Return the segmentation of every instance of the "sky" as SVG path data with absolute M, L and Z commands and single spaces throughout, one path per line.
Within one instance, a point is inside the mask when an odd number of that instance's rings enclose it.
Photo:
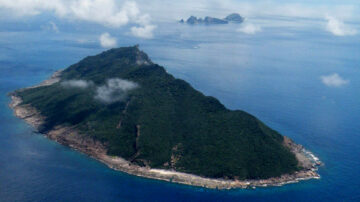
M 300 1 L 290 0 L 247 0 L 243 1 L 239 0 L 188 0 L 176 1 L 154 0 L 150 1 L 146 0 L 70 0 L 0 0 L 0 22 L 20 22 L 41 16 L 47 16 L 51 19 L 56 19 L 56 23 L 50 20 L 41 27 L 43 29 L 52 31 L 56 33 L 61 31 L 57 23 L 86 23 L 95 24 L 104 28 L 104 32 L 98 37 L 98 43 L 104 48 L 110 48 L 118 46 L 117 39 L 105 30 L 119 30 L 124 31 L 123 27 L 129 27 L 125 31 L 135 37 L 147 40 L 150 40 L 156 37 L 155 33 L 159 23 L 164 22 L 175 22 L 180 19 L 185 19 L 192 15 L 200 17 L 208 16 L 219 17 L 224 17 L 228 14 L 235 12 L 243 16 L 248 20 L 236 31 L 247 34 L 255 34 L 262 31 L 262 26 L 279 26 L 279 22 L 271 22 L 264 25 L 253 23 L 259 18 L 281 17 L 290 18 L 313 19 L 321 21 L 324 30 L 340 37 L 353 36 L 358 34 L 360 18 L 360 1 L 356 0 L 304 0 Z M 289 25 L 296 26 L 300 22 L 292 21 Z

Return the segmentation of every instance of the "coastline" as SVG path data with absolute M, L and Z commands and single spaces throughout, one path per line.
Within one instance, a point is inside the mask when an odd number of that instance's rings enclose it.
M 215 189 L 248 188 L 274 186 L 280 186 L 291 183 L 295 183 L 304 180 L 315 179 L 319 179 L 320 175 L 316 172 L 318 167 L 321 163 L 318 158 L 308 151 L 288 138 L 284 136 L 284 145 L 288 147 L 296 156 L 301 165 L 305 169 L 289 174 L 285 174 L 281 176 L 267 179 L 251 180 L 237 180 L 215 179 L 203 177 L 195 175 L 170 170 L 158 169 L 137 166 L 122 158 L 107 155 L 106 145 L 82 134 L 72 127 L 63 126 L 59 125 L 44 135 L 50 139 L 84 153 L 97 160 L 105 164 L 109 167 L 132 175 L 182 184 Z M 25 120 L 28 124 L 32 125 L 35 129 L 42 125 L 45 119 L 35 108 L 30 105 L 23 105 L 21 98 L 12 93 L 10 95 L 12 100 L 9 105 L 14 111 L 15 116 Z M 34 88 L 53 84 L 60 81 L 61 71 L 58 71 L 49 79 L 38 85 L 28 88 Z

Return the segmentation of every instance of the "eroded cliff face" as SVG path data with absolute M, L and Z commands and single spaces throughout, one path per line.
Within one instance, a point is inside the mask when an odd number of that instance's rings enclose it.
M 105 145 L 100 142 L 95 140 L 89 136 L 79 134 L 74 127 L 62 126 L 56 126 L 55 128 L 44 134 L 50 139 L 60 143 L 60 144 L 68 146 L 77 150 L 79 150 L 89 155 L 94 156 L 99 156 L 99 154 L 106 154 L 106 149 Z M 12 101 L 10 104 L 10 107 L 13 108 L 15 116 L 25 120 L 29 124 L 33 126 L 37 131 L 45 121 L 45 117 L 40 114 L 35 108 L 28 104 L 21 104 L 22 102 L 21 98 L 14 95 L 11 95 Z
M 44 123 L 45 117 L 42 116 L 35 108 L 28 104 L 26 105 L 20 103 L 22 103 L 22 99 L 20 97 L 13 95 L 11 95 L 12 101 L 9 105 L 14 111 L 15 116 L 19 117 L 19 118 L 23 119 L 28 123 L 33 126 L 36 130 L 38 130 L 40 126 Z
M 102 143 L 93 139 L 94 138 L 88 137 L 89 136 L 79 134 L 74 128 L 63 126 L 57 126 L 52 130 L 45 134 L 48 138 L 56 141 L 63 145 L 65 145 L 88 154 L 88 155 L 96 157 L 102 154 L 106 154 L 106 146 Z
M 303 169 L 308 170 L 316 169 L 317 166 L 321 165 L 321 163 L 318 158 L 314 156 L 311 152 L 307 151 L 302 145 L 297 144 L 289 138 L 285 136 L 284 137 L 284 143 L 283 141 L 284 146 L 285 146 L 290 149 L 291 152 L 294 153 L 298 161 L 298 165 Z

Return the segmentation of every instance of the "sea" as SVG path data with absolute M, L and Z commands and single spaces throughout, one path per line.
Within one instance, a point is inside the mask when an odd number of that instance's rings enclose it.
M 360 201 L 360 34 L 349 36 L 336 36 L 326 30 L 326 21 L 318 19 L 265 16 L 248 20 L 261 27 L 261 31 L 251 34 L 239 32 L 240 25 L 236 24 L 207 26 L 190 26 L 173 22 L 158 22 L 153 39 L 140 39 L 132 36 L 127 25 L 119 29 L 105 28 L 95 24 L 76 22 L 66 22 L 39 15 L 22 21 L 8 21 L 0 20 L 0 201 L 182 201 Z M 320 178 L 282 186 L 251 189 L 214 190 L 171 183 L 138 177 L 110 169 L 105 165 L 85 155 L 47 139 L 22 120 L 15 117 L 8 106 L 10 99 L 7 94 L 17 89 L 37 84 L 48 77 L 56 70 L 65 68 L 89 55 L 94 55 L 106 50 L 99 45 L 99 35 L 106 31 L 117 38 L 119 47 L 139 44 L 141 49 L 147 53 L 154 62 L 164 66 L 169 73 L 188 82 L 195 88 L 207 95 L 216 96 L 227 108 L 244 110 L 254 115 L 272 128 L 296 141 L 315 154 L 325 164 L 319 168 Z M 52 30 L 49 21 L 57 24 L 58 30 Z M 360 28 L 360 24 L 356 22 L 349 22 L 352 27 Z M 329 77 L 338 81 L 325 82 L 324 79 Z

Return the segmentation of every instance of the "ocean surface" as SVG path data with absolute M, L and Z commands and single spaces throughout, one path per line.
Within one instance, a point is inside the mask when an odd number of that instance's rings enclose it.
M 102 32 L 95 25 L 71 23 L 63 24 L 53 19 L 58 25 L 60 31 L 56 33 L 43 27 L 49 22 L 40 16 L 21 23 L 0 21 L 0 201 L 248 201 L 360 201 L 360 35 L 341 37 L 335 36 L 325 31 L 323 21 L 314 19 L 280 18 L 252 18 L 252 22 L 262 26 L 262 31 L 252 35 L 237 32 L 238 25 L 208 26 L 190 26 L 173 23 L 159 23 L 153 40 L 137 39 L 127 34 L 128 27 L 124 27 L 120 30 L 108 30 L 112 35 L 117 37 L 119 46 L 140 44 L 140 48 L 146 52 L 153 61 L 165 67 L 167 71 L 177 77 L 188 81 L 191 85 L 205 94 L 214 96 L 231 109 L 241 109 L 253 114 L 273 128 L 303 145 L 321 159 L 324 164 L 319 170 L 321 180 L 311 180 L 279 187 L 249 189 L 213 190 L 170 183 L 137 177 L 113 170 L 99 162 L 50 140 L 37 133 L 23 121 L 13 116 L 13 112 L 8 107 L 10 100 L 6 94 L 16 89 L 36 84 L 47 78 L 56 70 L 65 68 L 86 56 L 93 55 L 105 50 L 98 45 L 98 37 Z M 321 76 L 326 76 L 336 73 L 348 82 L 338 87 L 327 86 L 321 81 Z M 353 23 L 356 28 L 360 24 Z

